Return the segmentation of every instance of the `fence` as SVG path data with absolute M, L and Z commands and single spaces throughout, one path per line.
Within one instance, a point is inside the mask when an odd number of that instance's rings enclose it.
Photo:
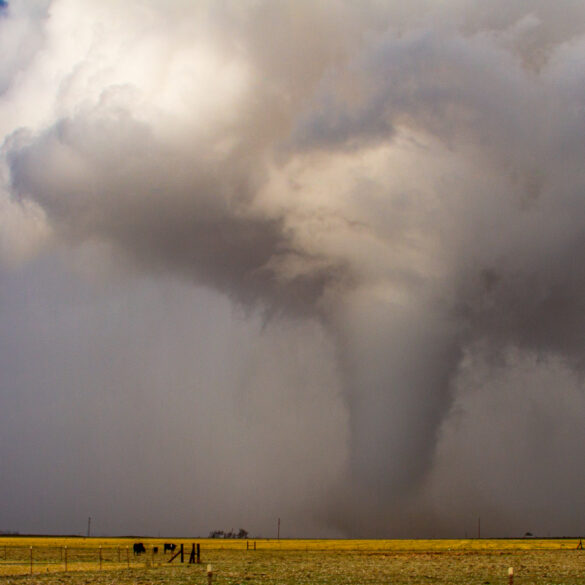
M 78 571 L 111 570 L 115 569 L 156 567 L 168 562 L 169 556 L 151 547 L 141 554 L 135 555 L 131 546 L 117 547 L 23 546 L 1 545 L 0 550 L 0 575 L 18 575 Z

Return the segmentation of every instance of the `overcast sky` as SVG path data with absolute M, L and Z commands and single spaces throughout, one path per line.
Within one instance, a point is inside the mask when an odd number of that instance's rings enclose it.
M 85 533 L 89 515 L 94 534 L 207 535 L 210 530 L 246 528 L 254 536 L 275 536 L 279 517 L 282 536 L 475 537 L 480 516 L 484 536 L 573 535 L 585 533 L 585 388 L 585 4 L 580 0 L 429 0 L 403 1 L 285 0 L 1 0 L 0 6 L 0 529 L 31 533 Z

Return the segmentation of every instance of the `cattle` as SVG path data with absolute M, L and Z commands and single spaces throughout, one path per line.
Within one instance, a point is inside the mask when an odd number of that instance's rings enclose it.
M 175 550 L 176 546 L 176 544 L 172 543 L 164 543 L 164 547 L 163 552 L 165 553 L 171 551 L 169 552 L 173 552 Z
M 153 554 L 158 554 L 158 546 L 153 546 Z
M 145 553 L 146 551 L 144 544 L 141 542 L 137 543 L 134 543 L 133 548 L 134 555 L 139 555 Z

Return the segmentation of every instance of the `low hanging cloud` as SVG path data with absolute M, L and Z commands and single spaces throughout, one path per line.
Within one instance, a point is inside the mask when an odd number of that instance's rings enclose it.
M 583 174 L 585 7 L 569 0 L 553 10 L 544 2 L 416 2 L 406 8 L 394 3 L 266 3 L 126 3 L 54 0 L 26 10 L 7 5 L 0 23 L 9 57 L 0 70 L 0 127 L 2 131 L 2 257 L 6 267 L 50 249 L 77 273 L 80 254 L 99 249 L 100 282 L 151 279 L 159 286 L 204 287 L 210 307 L 226 296 L 255 336 L 272 338 L 268 352 L 280 368 L 256 361 L 254 399 L 263 415 L 248 423 L 258 430 L 256 447 L 242 455 L 274 501 L 273 513 L 291 497 L 268 472 L 272 464 L 259 455 L 271 412 L 306 413 L 308 391 L 321 379 L 320 417 L 309 418 L 335 463 L 328 468 L 319 457 L 299 463 L 297 450 L 284 448 L 295 435 L 292 414 L 280 452 L 308 480 L 297 530 L 320 528 L 331 534 L 405 534 L 452 531 L 485 508 L 494 519 L 493 531 L 521 531 L 535 509 L 539 530 L 576 531 L 569 512 L 580 500 L 572 488 L 553 506 L 542 490 L 513 522 L 507 518 L 518 491 L 482 488 L 488 468 L 506 486 L 516 467 L 543 482 L 530 447 L 510 455 L 503 443 L 491 451 L 474 446 L 472 418 L 491 411 L 494 420 L 479 420 L 478 436 L 487 442 L 488 428 L 514 442 L 520 435 L 540 440 L 558 428 L 566 412 L 549 404 L 554 395 L 583 410 L 579 384 L 585 357 L 583 350 L 585 271 L 578 260 L 585 244 Z M 226 409 L 248 390 L 240 349 L 228 367 L 241 394 L 219 391 Z M 528 382 L 538 388 L 525 425 L 510 426 L 507 414 L 526 399 L 519 387 Z M 312 346 L 311 380 L 285 358 L 287 343 Z M 577 485 L 573 459 L 554 466 L 561 484 Z M 540 463 L 546 467 L 566 446 L 571 435 L 562 431 Z M 458 472 L 460 506 L 447 496 Z M 122 377 L 130 384 L 144 373 L 130 365 Z M 178 347 L 167 327 L 170 364 Z M 201 480 L 196 489 L 210 494 L 213 481 Z M 176 368 L 186 376 L 189 368 L 177 358 Z M 151 300 L 143 300 L 144 311 L 155 310 Z

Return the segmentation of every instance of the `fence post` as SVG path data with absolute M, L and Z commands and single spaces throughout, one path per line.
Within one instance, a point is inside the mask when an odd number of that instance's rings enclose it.
M 196 548 L 197 560 L 197 564 L 199 564 L 201 563 L 200 554 L 200 543 L 197 543 Z
M 34 547 L 30 546 L 30 573 L 32 576 L 33 572 L 33 548 Z
M 67 572 L 68 568 L 68 564 L 67 551 L 68 553 L 67 544 L 64 548 L 64 558 L 65 572 Z
M 102 570 L 102 546 L 99 546 L 99 569 Z

